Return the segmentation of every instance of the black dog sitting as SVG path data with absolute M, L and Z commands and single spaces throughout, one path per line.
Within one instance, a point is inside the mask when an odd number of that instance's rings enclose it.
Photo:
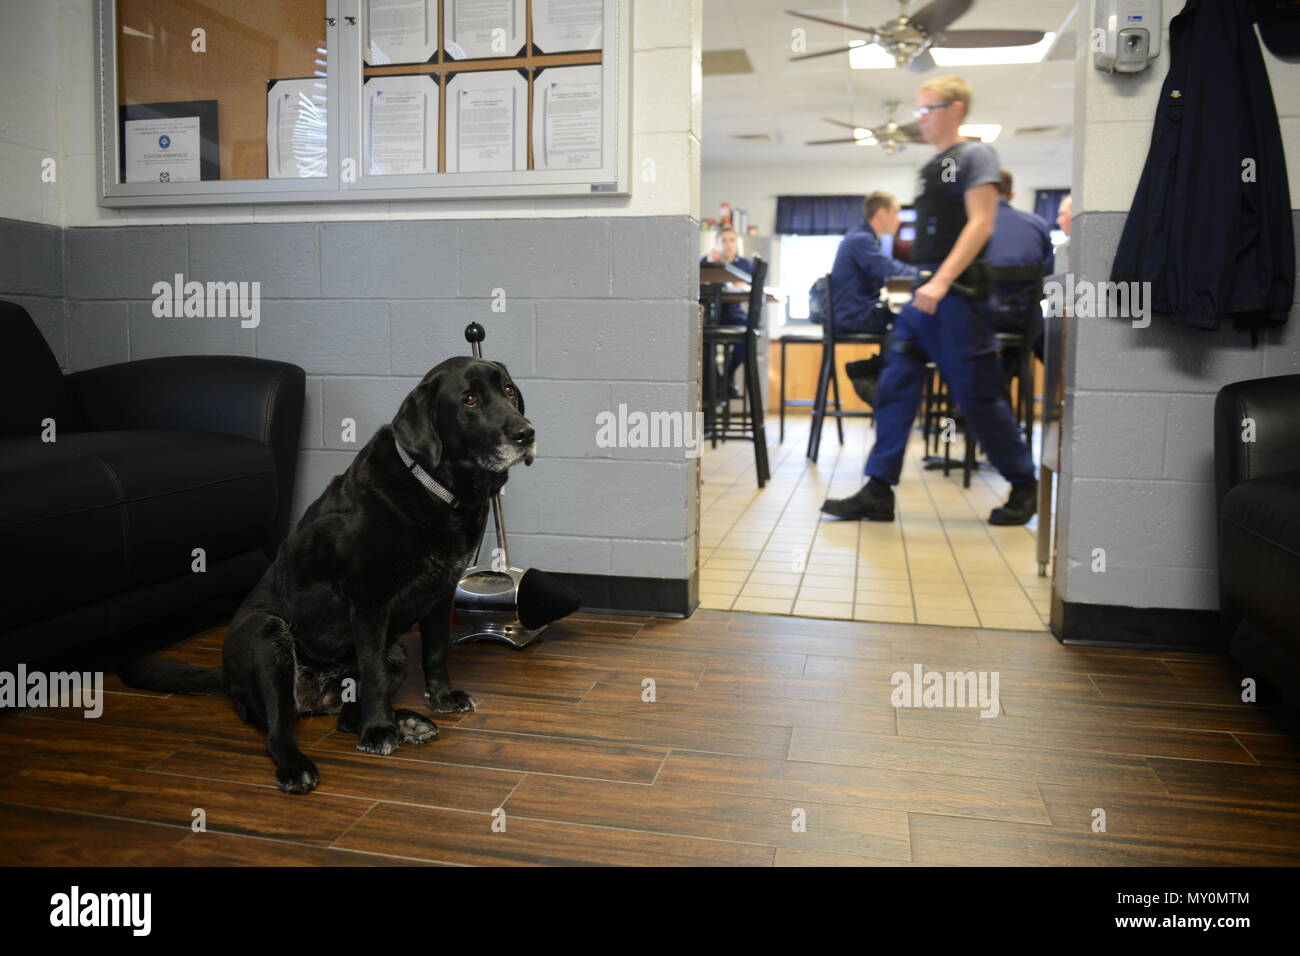
M 121 667 L 122 680 L 135 687 L 162 691 L 230 695 L 241 718 L 264 729 L 280 787 L 290 793 L 308 793 L 320 783 L 318 769 L 298 746 L 293 724 L 300 714 L 339 714 L 338 730 L 359 735 L 358 750 L 389 755 L 401 742 L 420 743 L 437 736 L 435 723 L 413 711 L 392 711 L 391 700 L 406 674 L 406 654 L 397 637 L 419 623 L 427 698 L 434 712 L 449 713 L 473 710 L 473 698 L 451 686 L 446 667 L 453 591 L 481 540 L 493 493 L 504 485 L 510 465 L 535 459 L 535 431 L 524 415 L 524 400 L 503 364 L 459 356 L 433 368 L 404 400 L 391 426 L 381 426 L 344 474 L 335 477 L 282 544 L 276 558 L 237 613 L 224 642 L 223 666 L 205 670 L 175 661 L 138 660 Z

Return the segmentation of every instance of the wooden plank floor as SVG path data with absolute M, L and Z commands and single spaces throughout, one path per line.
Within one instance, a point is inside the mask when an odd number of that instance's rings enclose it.
M 86 721 L 79 711 L 39 710 L 0 718 L 0 865 L 977 865 L 1300 864 L 1300 726 L 1292 712 L 1238 702 L 1240 672 L 1226 656 L 1060 647 L 1048 634 L 758 616 L 707 609 L 684 621 L 584 615 L 560 623 L 524 652 L 483 644 L 452 649 L 451 674 L 480 704 L 472 714 L 439 717 L 440 738 L 386 757 L 363 756 L 326 716 L 301 720 L 300 739 L 323 773 L 320 789 L 306 798 L 280 794 L 258 733 L 240 723 L 225 698 L 178 697 L 131 691 L 110 675 L 103 717 Z M 889 676 L 916 663 L 928 670 L 997 670 L 1003 714 L 989 720 L 973 709 L 894 709 Z M 203 665 L 217 663 L 224 630 L 197 633 L 164 653 Z M 399 706 L 423 709 L 420 678 L 413 672 L 399 695 Z M 196 807 L 206 812 L 207 832 L 190 830 Z M 1097 809 L 1105 810 L 1105 832 L 1092 830 Z M 646 679 L 654 680 L 654 702 L 642 700 Z

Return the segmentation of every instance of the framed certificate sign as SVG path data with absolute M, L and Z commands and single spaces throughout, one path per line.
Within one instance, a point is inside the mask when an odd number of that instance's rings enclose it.
M 514 71 L 493 71 L 484 73 L 464 72 L 452 73 L 447 98 L 449 114 L 446 125 L 446 170 L 450 172 L 477 172 L 522 170 L 527 168 L 527 137 L 528 90 L 526 79 Z
M 526 39 L 526 0 L 443 0 L 444 17 L 443 21 L 445 50 L 449 58 L 456 60 L 509 57 L 520 51 Z
M 397 64 L 425 63 L 433 58 L 438 46 L 438 0 L 365 0 L 367 8 L 364 62 L 370 66 Z
M 438 158 L 439 87 L 432 75 L 398 75 L 369 78 L 363 87 L 363 149 L 365 172 L 371 175 L 397 174 L 402 175 L 437 172 Z
M 141 104 L 122 106 L 120 110 L 121 134 L 120 168 L 123 183 L 180 183 L 219 179 L 218 105 L 216 101 L 191 101 L 186 102 Z
M 601 0 L 532 0 L 531 30 L 534 47 L 541 53 L 555 53 L 573 51 L 600 50 L 603 44 L 604 11 Z
M 602 122 L 603 116 L 602 75 L 598 65 L 555 68 L 541 72 L 535 86 L 533 120 L 535 169 L 569 168 L 574 169 L 599 168 L 602 164 Z

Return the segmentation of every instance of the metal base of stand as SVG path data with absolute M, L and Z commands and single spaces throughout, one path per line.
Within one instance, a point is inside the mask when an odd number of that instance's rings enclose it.
M 942 457 L 928 454 L 922 457 L 922 470 L 941 470 L 946 464 Z M 974 465 L 974 470 L 994 471 L 998 470 L 992 464 L 985 460 L 977 460 Z M 947 464 L 950 469 L 960 470 L 963 462 L 959 459 L 949 458 Z
M 502 624 L 490 623 L 471 626 L 465 635 L 455 638 L 453 643 L 460 644 L 483 640 L 491 640 L 505 643 L 516 648 L 523 648 L 532 642 L 546 627 L 530 630 L 517 623 L 506 623 Z
M 456 588 L 453 604 L 457 617 L 468 630 L 466 634 L 455 639 L 454 643 L 459 644 L 477 640 L 496 640 L 518 648 L 526 646 L 545 628 L 529 629 L 523 626 L 518 617 L 518 589 L 525 573 L 523 569 L 508 567 L 475 566 L 467 569 Z

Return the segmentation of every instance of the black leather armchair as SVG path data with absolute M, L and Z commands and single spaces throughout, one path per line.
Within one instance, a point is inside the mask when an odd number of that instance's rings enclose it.
M 0 565 L 0 664 L 47 661 L 88 642 L 110 637 L 213 596 L 251 588 L 265 570 L 287 532 L 305 392 L 305 372 L 292 364 L 234 356 L 183 356 L 129 362 L 63 376 L 46 342 L 24 308 L 0 301 Z M 195 549 L 201 549 L 205 570 L 197 571 Z
M 1293 702 L 1300 705 L 1300 374 L 1232 383 L 1219 391 L 1215 408 L 1215 459 L 1221 618 L 1230 653 L 1244 666 L 1266 679 Z

